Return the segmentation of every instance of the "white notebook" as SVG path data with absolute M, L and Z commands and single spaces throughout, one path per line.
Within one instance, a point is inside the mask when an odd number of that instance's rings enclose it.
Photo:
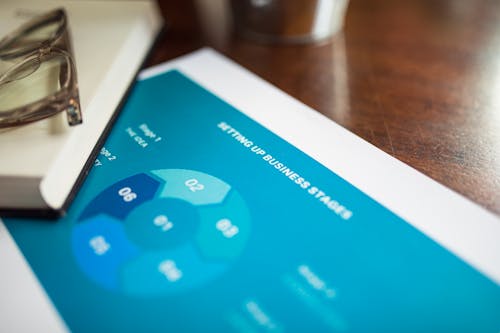
M 107 127 L 154 41 L 162 25 L 162 20 L 158 9 L 153 1 L 19 1 L 3 0 L 0 4 L 0 35 L 6 34 L 33 16 L 58 7 L 64 7 L 67 13 L 76 64 L 79 89 L 83 118 L 83 124 L 58 133 L 50 130 L 50 120 L 46 120 L 11 130 L 0 132 L 0 155 L 2 159 L 0 166 L 0 216 L 56 216 L 63 213 L 85 175 L 86 171 L 93 163 L 97 150 L 96 144 L 104 138 Z

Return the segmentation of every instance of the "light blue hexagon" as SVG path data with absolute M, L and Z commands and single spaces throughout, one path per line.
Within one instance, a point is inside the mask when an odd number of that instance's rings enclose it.
M 167 198 L 174 198 L 184 200 L 194 205 L 205 205 L 222 203 L 231 188 L 229 185 L 217 178 L 202 172 L 182 169 L 164 169 L 160 170 L 151 171 L 152 174 L 160 178 L 166 182 L 160 193 L 160 197 Z

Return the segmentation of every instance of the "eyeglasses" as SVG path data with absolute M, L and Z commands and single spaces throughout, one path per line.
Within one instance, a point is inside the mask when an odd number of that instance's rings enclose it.
M 12 127 L 22 125 L 50 117 L 62 111 L 66 112 L 68 124 L 71 126 L 80 124 L 82 120 L 76 74 L 69 34 L 66 14 L 63 9 L 57 9 L 34 18 L 0 40 L 0 63 L 9 67 L 4 73 L 0 73 L 0 128 Z

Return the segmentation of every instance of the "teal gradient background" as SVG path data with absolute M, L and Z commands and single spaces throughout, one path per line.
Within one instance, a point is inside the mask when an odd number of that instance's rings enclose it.
M 336 331 L 357 332 L 485 332 L 498 333 L 500 329 L 500 287 L 325 167 L 178 72 L 173 71 L 137 82 L 104 147 L 118 157 L 113 162 L 99 157 L 104 165 L 93 168 L 66 217 L 55 223 L 26 220 L 7 220 L 6 225 L 69 328 L 76 332 L 97 331 L 142 332 L 229 332 L 235 330 L 235 317 L 259 331 L 312 332 Z M 115 182 L 135 174 L 158 169 L 192 169 L 217 177 L 238 191 L 247 204 L 251 218 L 251 233 L 241 254 L 224 274 L 195 289 L 153 297 L 135 297 L 107 290 L 90 280 L 79 268 L 72 253 L 71 233 L 83 209 L 99 193 Z M 341 202 L 353 212 L 351 220 L 343 220 L 260 158 L 218 128 L 219 122 L 226 122 Z M 296 271 L 301 265 L 307 265 L 335 291 L 335 298 L 326 298 Z M 145 123 L 163 137 L 143 148 L 129 137 L 125 129 L 131 127 L 139 133 L 138 126 Z M 255 300 L 276 324 L 273 328 L 259 326 L 248 310 L 248 300 Z M 309 302 L 298 296 L 304 289 Z

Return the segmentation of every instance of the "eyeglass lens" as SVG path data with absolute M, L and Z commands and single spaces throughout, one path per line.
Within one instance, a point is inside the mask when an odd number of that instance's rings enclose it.
M 65 84 L 69 78 L 67 76 L 69 72 L 68 68 L 69 66 L 67 58 L 62 55 L 55 55 L 49 59 L 40 62 L 38 58 L 26 62 L 7 78 L 7 83 L 0 85 L 0 99 L 2 102 L 0 106 L 0 111 L 4 111 L 20 107 L 42 99 L 53 94 L 61 89 Z
M 40 22 L 24 30 L 18 32 L 18 34 L 0 46 L 0 57 L 4 60 L 34 51 L 39 48 L 42 43 L 46 43 L 52 41 L 56 38 L 62 23 L 60 20 L 56 20 L 56 18 L 52 18 L 44 22 Z
M 68 36 L 66 32 L 66 17 L 63 10 L 54 10 L 48 14 L 36 18 L 31 22 L 24 25 L 0 41 L 0 63 L 9 63 L 6 71 L 0 72 L 0 127 L 14 126 L 38 120 L 53 115 L 58 112 L 66 110 L 69 124 L 74 125 L 81 123 L 81 118 L 74 66 L 68 46 Z

